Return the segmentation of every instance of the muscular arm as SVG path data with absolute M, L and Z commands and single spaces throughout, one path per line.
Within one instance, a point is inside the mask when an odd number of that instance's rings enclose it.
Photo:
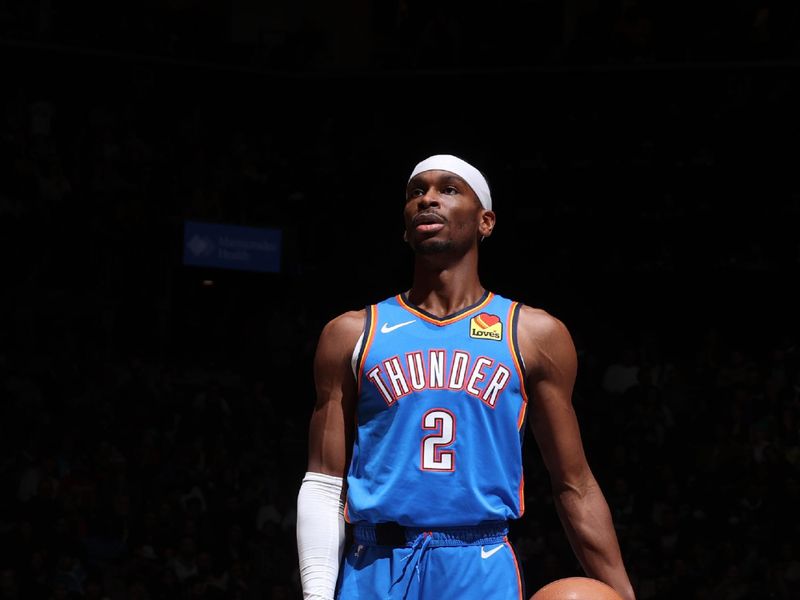
M 344 521 L 343 512 L 345 491 L 343 481 L 349 460 L 352 443 L 356 390 L 355 380 L 351 368 L 351 356 L 364 322 L 364 313 L 352 312 L 340 316 L 327 324 L 319 339 L 314 361 L 314 376 L 316 391 L 316 402 L 310 422 L 308 467 L 297 498 L 297 542 L 301 581 L 304 600 L 333 600 L 344 541 Z
M 351 367 L 351 358 L 356 343 L 364 325 L 364 311 L 346 313 L 329 322 L 321 333 L 314 359 L 314 379 L 316 391 L 316 403 L 310 420 L 308 471 L 343 477 L 348 465 L 352 443 L 356 390 L 356 383 Z
M 530 425 L 550 477 L 556 508 L 571 547 L 587 575 L 605 582 L 613 587 L 627 600 L 634 600 L 634 593 L 623 563 L 608 504 L 592 472 L 585 455 L 578 423 L 572 404 L 572 394 L 577 372 L 577 356 L 571 336 L 562 322 L 543 311 L 524 307 L 520 315 L 519 334 L 520 347 L 526 366 Z

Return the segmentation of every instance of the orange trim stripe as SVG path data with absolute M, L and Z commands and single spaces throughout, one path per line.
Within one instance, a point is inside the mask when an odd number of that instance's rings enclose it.
M 523 588 L 520 569 L 517 559 L 516 554 L 507 537 L 508 536 L 504 536 L 504 542 L 508 547 L 511 553 L 514 562 L 517 580 L 518 588 L 518 600 L 525 600 L 523 597 Z
M 512 357 L 518 376 L 520 382 L 521 390 L 522 403 L 518 417 L 517 426 L 519 431 L 524 425 L 528 403 L 528 399 L 522 366 L 519 362 L 519 358 L 515 349 L 519 345 L 515 343 L 517 332 L 513 320 L 513 315 L 519 303 L 517 302 L 511 302 L 507 319 L 508 327 L 507 341 L 509 346 L 509 351 Z M 520 483 L 518 492 L 520 511 L 520 517 L 524 514 L 525 510 L 524 487 L 524 473 L 520 479 Z
M 526 411 L 528 403 L 528 399 L 522 366 L 519 362 L 519 358 L 515 349 L 516 335 L 516 329 L 513 325 L 513 314 L 519 302 L 512 302 L 510 306 L 506 322 L 508 325 L 508 330 L 507 341 L 509 348 L 520 382 L 521 389 L 520 390 L 523 401 L 518 418 L 517 426 L 519 430 L 523 425 Z
M 361 384 L 363 372 L 363 367 L 367 357 L 368 352 L 370 348 L 374 338 L 376 328 L 377 306 L 373 304 L 369 306 L 370 313 L 369 328 L 360 353 L 360 363 L 358 364 L 357 393 L 360 393 Z M 346 522 L 350 524 L 349 506 L 347 498 L 345 498 L 343 517 Z M 358 416 L 357 411 L 354 411 L 354 428 L 358 429 Z
M 363 367 L 370 347 L 374 338 L 376 327 L 377 305 L 370 305 L 370 323 L 369 330 L 367 333 L 367 338 L 363 343 L 363 348 L 361 352 L 361 358 L 360 363 L 358 366 L 357 389 L 360 393 L 360 389 L 363 372 Z
M 428 322 L 438 326 L 443 326 L 463 319 L 473 314 L 487 305 L 494 297 L 494 293 L 489 291 L 484 301 L 467 311 L 451 318 L 442 320 L 433 319 L 406 303 L 401 294 L 397 294 L 396 298 L 402 307 L 416 316 Z
M 518 430 L 522 428 L 524 425 L 525 420 L 527 411 L 527 402 L 525 402 L 522 407 L 520 411 L 520 414 L 518 420 Z

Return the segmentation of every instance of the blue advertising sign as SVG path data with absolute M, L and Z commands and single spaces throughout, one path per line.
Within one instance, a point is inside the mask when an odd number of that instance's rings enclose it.
M 282 233 L 280 229 L 250 227 L 190 221 L 184 221 L 184 242 L 183 261 L 184 265 L 263 272 L 280 272 Z

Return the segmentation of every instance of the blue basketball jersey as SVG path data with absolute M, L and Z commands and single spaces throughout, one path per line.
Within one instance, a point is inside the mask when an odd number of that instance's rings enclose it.
M 358 388 L 357 428 L 349 473 L 346 518 L 350 523 L 394 521 L 410 527 L 465 526 L 520 517 L 524 511 L 523 494 L 522 444 L 527 401 L 522 363 L 516 339 L 516 326 L 520 304 L 487 291 L 475 305 L 441 319 L 409 303 L 402 294 L 368 307 L 364 333 L 355 366 Z

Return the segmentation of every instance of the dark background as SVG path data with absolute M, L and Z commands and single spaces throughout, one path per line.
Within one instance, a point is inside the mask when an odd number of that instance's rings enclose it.
M 800 269 L 798 150 L 800 38 L 794 2 L 478 2 L 224 3 L 182 2 L 0 2 L 1 122 L 0 224 L 3 262 L 0 343 L 0 597 L 10 599 L 300 598 L 294 534 L 294 502 L 305 467 L 307 422 L 313 402 L 311 359 L 320 329 L 329 318 L 408 288 L 412 258 L 401 237 L 404 182 L 416 162 L 437 151 L 460 155 L 485 171 L 491 184 L 499 225 L 482 247 L 481 274 L 487 288 L 553 312 L 573 331 L 581 362 L 575 401 L 591 463 L 608 498 L 638 598 L 797 598 L 800 594 L 796 507 L 800 498 L 800 390 L 796 280 Z M 525 516 L 512 530 L 530 594 L 549 580 L 581 573 L 559 527 L 534 442 L 528 440 Z M 269 274 L 182 266 L 183 223 L 186 219 L 283 230 L 282 272 Z

